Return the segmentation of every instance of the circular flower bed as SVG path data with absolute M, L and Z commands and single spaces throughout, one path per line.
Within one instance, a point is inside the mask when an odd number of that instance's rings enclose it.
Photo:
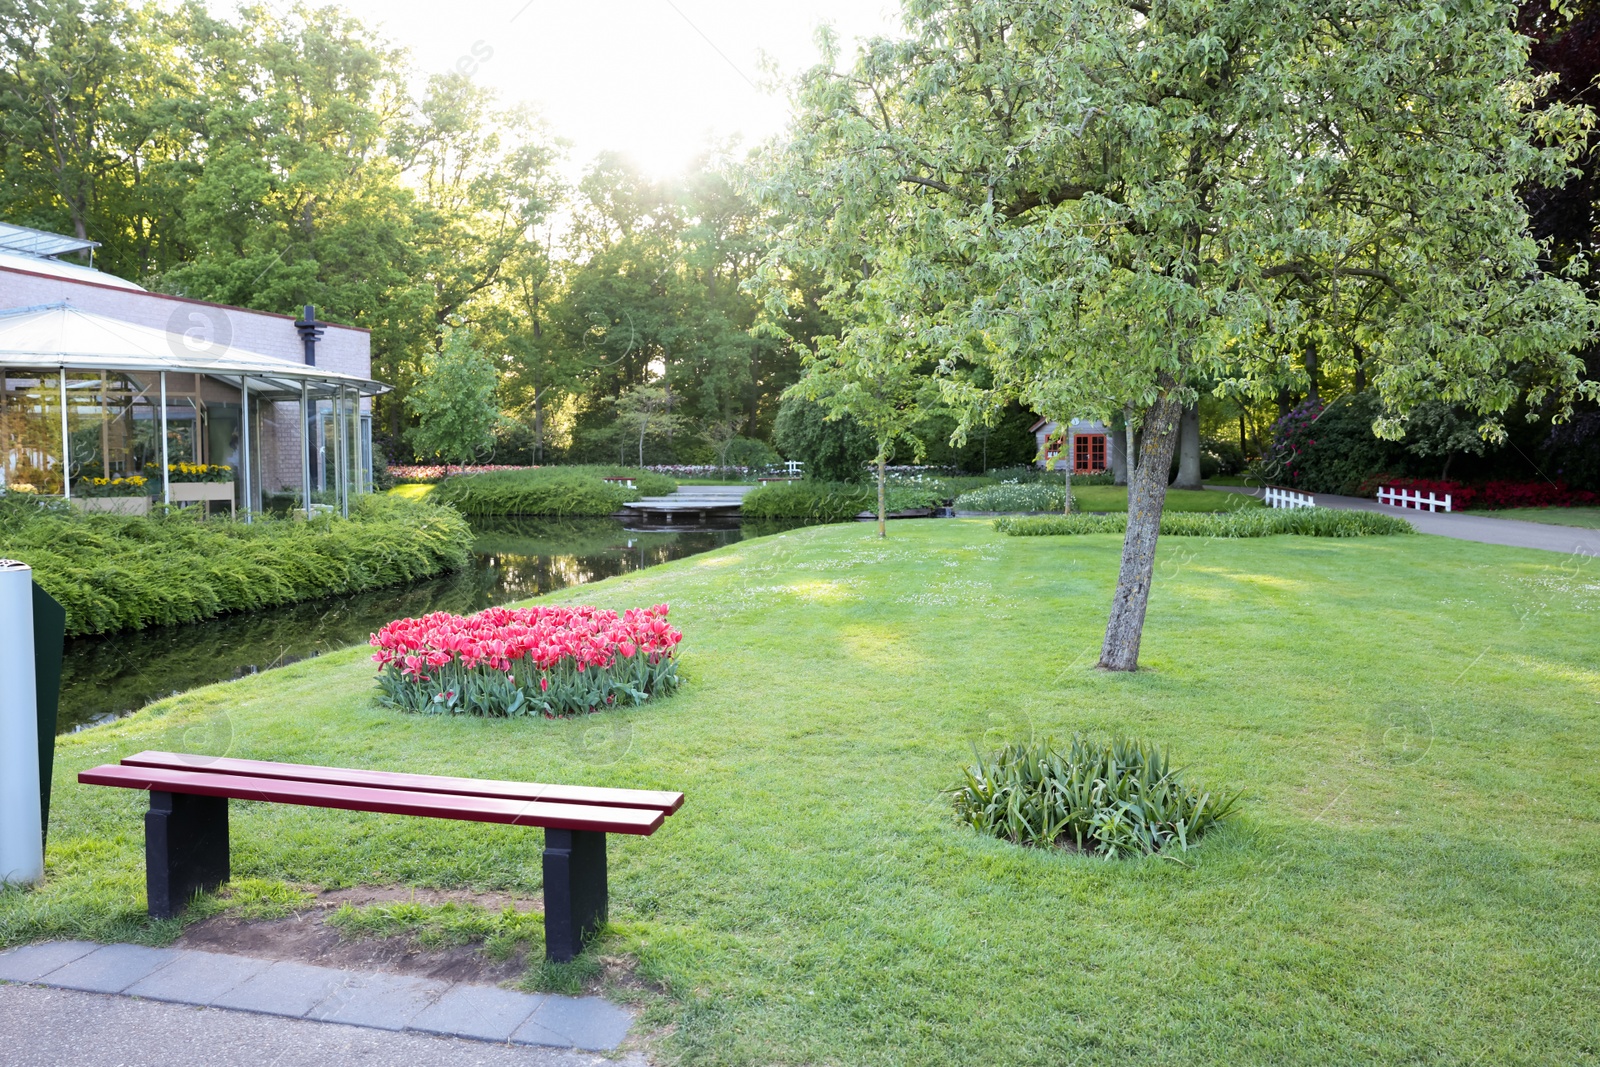
M 468 617 L 439 613 L 393 621 L 371 637 L 383 700 L 410 712 L 502 717 L 536 715 L 552 718 L 602 710 L 622 702 L 636 704 L 677 687 L 675 649 L 683 634 L 667 623 L 669 606 L 661 605 L 618 613 L 591 607 L 492 608 Z

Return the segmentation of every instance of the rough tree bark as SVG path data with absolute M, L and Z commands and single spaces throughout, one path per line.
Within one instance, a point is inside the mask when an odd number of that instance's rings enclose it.
M 1194 490 L 1203 489 L 1200 459 L 1200 423 L 1197 403 L 1184 409 L 1179 424 L 1179 440 L 1178 444 L 1179 464 L 1177 476 L 1171 488 Z
M 1118 581 L 1098 667 L 1108 670 L 1132 671 L 1137 669 L 1139 649 L 1153 574 L 1155 552 L 1167 485 L 1167 475 L 1177 439 L 1182 406 L 1175 396 L 1175 383 L 1165 382 L 1159 401 L 1147 412 L 1142 428 L 1142 448 L 1129 490 L 1128 520 Z

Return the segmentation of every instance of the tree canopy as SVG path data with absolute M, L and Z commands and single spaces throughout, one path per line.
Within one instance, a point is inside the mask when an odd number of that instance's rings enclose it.
M 1569 174 L 1593 118 L 1585 107 L 1545 101 L 1507 4 L 1470 0 L 1413 6 L 1370 0 L 1268 0 L 1236 5 L 1205 0 L 907 0 L 905 37 L 871 41 L 849 66 L 833 51 L 802 80 L 791 138 L 763 184 L 771 205 L 790 220 L 771 259 L 804 265 L 823 278 L 822 306 L 844 324 L 839 350 L 864 362 L 897 342 L 938 354 L 947 398 L 972 421 L 1007 399 L 1042 397 L 1097 413 L 1128 406 L 1143 429 L 1124 557 L 1100 665 L 1135 668 L 1178 416 L 1208 381 L 1218 393 L 1266 397 L 1304 377 L 1304 347 L 1316 343 L 1321 361 L 1358 359 L 1384 407 L 1375 429 L 1399 437 L 1415 405 L 1438 400 L 1472 410 L 1485 437 L 1495 437 L 1516 400 L 1559 419 L 1583 387 L 1578 349 L 1595 332 L 1595 307 L 1574 279 L 1546 272 L 1519 191 L 1528 184 L 1559 185 Z

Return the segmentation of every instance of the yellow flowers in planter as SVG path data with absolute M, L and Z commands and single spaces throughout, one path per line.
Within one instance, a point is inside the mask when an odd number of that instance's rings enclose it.
M 179 463 L 168 465 L 168 482 L 228 482 L 233 480 L 233 469 L 230 465 Z
M 131 497 L 144 495 L 147 491 L 148 478 L 138 475 L 130 475 L 123 477 L 95 477 L 80 479 L 76 484 L 75 491 L 86 497 Z

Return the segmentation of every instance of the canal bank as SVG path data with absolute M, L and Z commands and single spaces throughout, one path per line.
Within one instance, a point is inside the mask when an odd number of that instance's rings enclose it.
M 473 557 L 467 569 L 430 580 L 261 611 L 226 615 L 202 622 L 70 640 L 65 654 L 59 730 L 69 732 L 126 715 L 156 700 L 202 685 L 238 678 L 356 644 L 393 619 L 441 611 L 463 614 L 631 572 L 784 528 L 777 525 L 678 525 L 667 531 L 634 529 L 616 519 L 475 519 Z

